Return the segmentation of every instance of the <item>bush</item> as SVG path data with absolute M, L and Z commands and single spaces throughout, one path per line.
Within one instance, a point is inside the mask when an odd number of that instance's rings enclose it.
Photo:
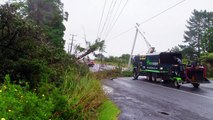
M 96 72 L 95 71 L 94 76 L 95 78 L 100 80 L 104 79 L 115 78 L 121 76 L 121 69 L 114 69 L 112 70 L 107 70 Z
M 44 95 L 38 96 L 34 93 L 29 91 L 27 86 L 23 88 L 18 85 L 10 84 L 10 79 L 9 75 L 6 75 L 5 79 L 5 83 L 0 87 L 0 114 L 0 118 L 11 119 L 21 120 L 24 119 L 48 119 L 51 117 L 53 110 L 54 106 L 52 100 L 48 98 Z
M 207 69 L 207 77 L 211 77 L 212 79 L 213 75 L 213 53 L 209 53 L 205 55 L 202 55 L 201 59 L 202 63 Z
M 88 70 L 83 69 L 79 69 L 79 66 L 78 68 L 70 67 L 66 72 L 66 73 L 64 76 L 64 80 L 61 91 L 63 92 L 63 95 L 67 96 L 68 105 L 68 109 L 66 112 L 62 113 L 63 119 L 73 119 L 78 120 L 89 119 L 93 119 L 97 117 L 97 113 L 96 109 L 99 107 L 106 97 L 104 94 L 99 81 L 94 79 L 88 72 L 87 74 L 82 76 L 82 74 L 86 74 L 84 72 Z M 79 71 L 83 71 L 83 73 L 81 72 Z
M 95 80 L 90 74 L 88 68 L 82 65 L 77 65 L 72 57 L 64 51 L 63 48 L 56 48 L 48 38 L 41 26 L 37 25 L 30 20 L 24 18 L 28 18 L 17 8 L 11 4 L 0 5 L 0 13 L 2 13 L 0 19 L 0 30 L 0 81 L 2 85 L 0 88 L 0 118 L 11 119 L 88 119 L 96 118 L 96 110 L 103 101 L 105 97 L 99 81 Z
M 125 70 L 127 71 L 122 71 L 121 76 L 124 77 L 132 77 L 133 76 L 133 72 L 130 70 L 131 71 Z

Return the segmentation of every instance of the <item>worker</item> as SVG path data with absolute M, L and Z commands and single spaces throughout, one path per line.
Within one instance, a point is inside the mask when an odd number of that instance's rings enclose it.
M 182 60 L 178 57 L 175 56 L 173 57 L 176 63 L 180 65 L 182 64 Z

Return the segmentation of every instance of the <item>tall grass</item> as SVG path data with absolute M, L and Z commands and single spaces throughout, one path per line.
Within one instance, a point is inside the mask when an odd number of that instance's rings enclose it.
M 85 70 L 80 70 L 76 68 L 72 68 L 70 67 L 66 72 L 64 76 L 64 82 L 61 89 L 63 94 L 67 97 L 67 99 L 70 110 L 72 110 L 72 114 L 73 114 L 72 118 L 68 118 L 71 119 L 90 119 L 97 118 L 98 113 L 97 109 L 103 102 L 106 98 L 101 87 L 100 81 L 96 80 L 90 73 L 87 73 L 84 75 L 80 72 Z

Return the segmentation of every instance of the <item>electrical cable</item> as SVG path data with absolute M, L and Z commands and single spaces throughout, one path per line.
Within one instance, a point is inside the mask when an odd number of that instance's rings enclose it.
M 106 36 L 106 39 L 114 27 L 118 20 L 124 10 L 124 9 L 126 6 L 129 0 L 127 0 L 124 5 L 119 14 L 111 28 L 110 31 L 109 30 Z
M 183 0 L 179 2 L 170 7 L 155 15 L 149 18 L 144 21 L 143 21 L 139 24 L 143 24 L 146 23 L 151 20 L 159 16 L 169 10 L 173 8 L 186 1 L 187 0 Z M 114 39 L 117 38 L 126 33 L 135 28 L 133 27 L 131 27 L 131 28 L 123 32 L 122 32 L 116 36 L 115 36 L 110 39 Z
M 114 1 L 113 6 L 111 10 L 111 15 L 110 13 L 109 19 L 107 23 L 105 31 L 103 33 L 103 37 L 107 31 L 108 31 L 110 23 L 111 23 L 111 21 L 114 11 L 117 1 L 118 0 L 114 0 L 115 2 Z
M 119 10 L 121 6 L 121 4 L 123 0 L 120 0 L 120 1 L 116 10 L 115 15 L 114 14 L 111 24 L 110 22 L 110 27 L 108 28 L 112 28 L 113 25 L 115 20 L 116 20 L 117 15 Z M 109 33 L 110 29 L 108 30 L 106 35 Z
M 183 0 L 179 2 L 172 6 L 157 14 L 147 19 L 140 23 L 141 24 L 143 24 L 157 17 L 171 9 L 186 1 L 187 0 Z
M 109 15 L 112 7 L 113 1 L 114 0 L 112 0 L 110 4 L 110 7 L 107 14 L 104 24 L 102 28 L 99 36 L 101 37 L 104 30 L 107 22 L 108 20 Z
M 97 35 L 97 39 L 99 37 L 99 33 L 102 22 L 103 17 L 106 5 L 106 0 L 105 0 L 104 5 L 102 12 L 100 22 L 99 20 L 99 25 Z

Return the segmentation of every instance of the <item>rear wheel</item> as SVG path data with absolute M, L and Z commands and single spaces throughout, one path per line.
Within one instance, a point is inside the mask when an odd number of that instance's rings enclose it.
M 192 86 L 193 84 L 194 88 L 199 88 L 199 85 L 201 84 L 197 83 L 193 83 Z
M 139 71 L 136 67 L 133 72 L 133 80 L 134 80 L 138 79 L 139 75 Z
M 174 86 L 179 89 L 181 85 L 180 84 L 176 79 L 174 82 Z
M 153 74 L 149 73 L 148 78 L 149 81 L 152 81 L 152 75 Z
M 154 74 L 150 77 L 152 77 L 152 81 L 155 82 L 157 81 L 157 78 L 155 74 Z

